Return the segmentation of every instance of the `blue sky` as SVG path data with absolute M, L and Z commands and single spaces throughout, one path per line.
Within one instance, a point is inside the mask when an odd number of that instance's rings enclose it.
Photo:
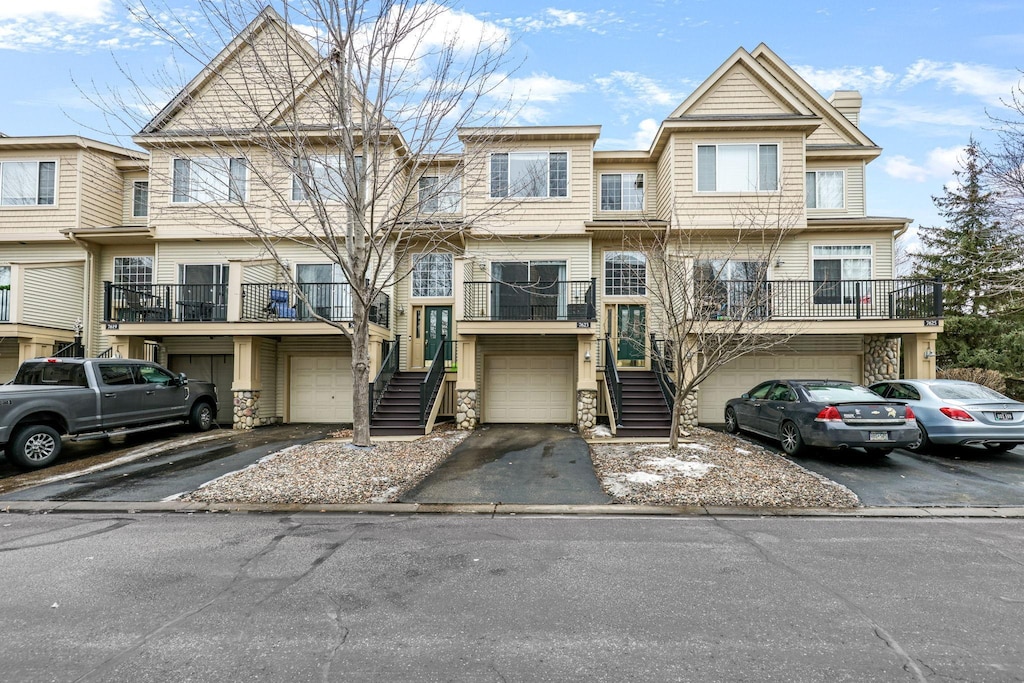
M 740 46 L 751 50 L 763 41 L 827 97 L 834 89 L 859 89 L 864 97 L 861 127 L 884 151 L 868 168 L 869 214 L 909 217 L 928 225 L 940 222 L 930 199 L 951 179 L 959 152 L 972 134 L 984 144 L 994 139 L 988 114 L 1005 113 L 1001 104 L 1019 83 L 1024 62 L 1024 2 L 903 1 L 754 3 L 718 1 L 609 2 L 520 0 L 516 2 L 467 2 L 458 6 L 452 21 L 504 31 L 514 40 L 513 57 L 522 64 L 511 76 L 530 99 L 522 114 L 521 123 L 554 125 L 601 124 L 601 149 L 645 148 L 659 122 Z M 126 81 L 117 63 L 143 70 L 168 64 L 170 47 L 144 34 L 116 0 L 0 0 L 0 131 L 12 135 L 78 134 L 128 145 L 132 129 L 116 120 L 107 120 L 82 92 L 124 90 Z M 190 18 L 196 9 L 188 0 L 167 0 L 177 16 Z M 192 77 L 200 65 L 186 62 L 181 67 Z

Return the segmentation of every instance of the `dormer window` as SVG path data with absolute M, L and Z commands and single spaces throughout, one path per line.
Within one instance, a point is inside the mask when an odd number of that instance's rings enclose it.
M 504 197 L 532 198 L 567 197 L 568 177 L 567 161 L 569 155 L 565 152 L 517 152 L 492 154 L 490 161 L 490 196 L 495 198 Z
M 616 173 L 614 174 L 601 174 L 601 189 L 600 210 L 605 211 L 642 211 L 644 204 L 644 173 Z
M 716 145 L 697 145 L 697 192 L 758 192 L 777 191 L 779 187 L 779 152 L 777 144 L 718 144 Z

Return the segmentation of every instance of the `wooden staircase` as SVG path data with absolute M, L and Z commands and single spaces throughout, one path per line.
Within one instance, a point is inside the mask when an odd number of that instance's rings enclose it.
M 427 373 L 423 371 L 416 372 L 397 372 L 392 378 L 380 402 L 371 417 L 370 426 L 371 435 L 421 435 L 425 433 L 425 426 L 420 424 L 420 387 Z
M 626 371 L 619 373 L 622 390 L 622 413 L 616 431 L 616 436 L 636 437 L 640 436 L 653 437 L 668 437 L 671 429 L 671 413 L 654 372 L 648 371 Z

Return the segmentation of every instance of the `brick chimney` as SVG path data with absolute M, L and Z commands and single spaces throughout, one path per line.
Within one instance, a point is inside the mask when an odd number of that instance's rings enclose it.
M 850 121 L 855 125 L 859 125 L 859 114 L 862 103 L 862 98 L 858 90 L 836 90 L 829 99 L 830 103 Z

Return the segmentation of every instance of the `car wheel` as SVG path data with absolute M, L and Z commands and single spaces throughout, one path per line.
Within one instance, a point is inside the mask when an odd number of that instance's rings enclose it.
M 912 443 L 907 446 L 907 449 L 917 453 L 925 453 L 930 449 L 931 443 L 924 426 L 918 421 L 917 425 L 918 429 L 918 438 Z
M 191 411 L 189 420 L 192 428 L 196 431 L 207 431 L 211 429 L 213 425 L 215 416 L 211 405 L 204 401 L 195 403 Z
M 804 443 L 801 435 L 799 429 L 796 424 L 790 421 L 785 421 L 780 428 L 780 441 L 782 449 L 787 455 L 794 456 L 799 454 L 804 448 Z
M 725 431 L 731 434 L 735 434 L 739 432 L 740 428 L 737 417 L 733 408 L 730 407 L 725 409 Z
M 1009 443 L 985 443 L 985 448 L 990 451 L 999 453 L 1006 452 L 1014 448 L 1017 444 Z
M 61 451 L 61 436 L 55 429 L 46 425 L 29 425 L 18 429 L 7 449 L 7 455 L 18 467 L 25 469 L 38 469 L 52 464 L 58 457 Z

